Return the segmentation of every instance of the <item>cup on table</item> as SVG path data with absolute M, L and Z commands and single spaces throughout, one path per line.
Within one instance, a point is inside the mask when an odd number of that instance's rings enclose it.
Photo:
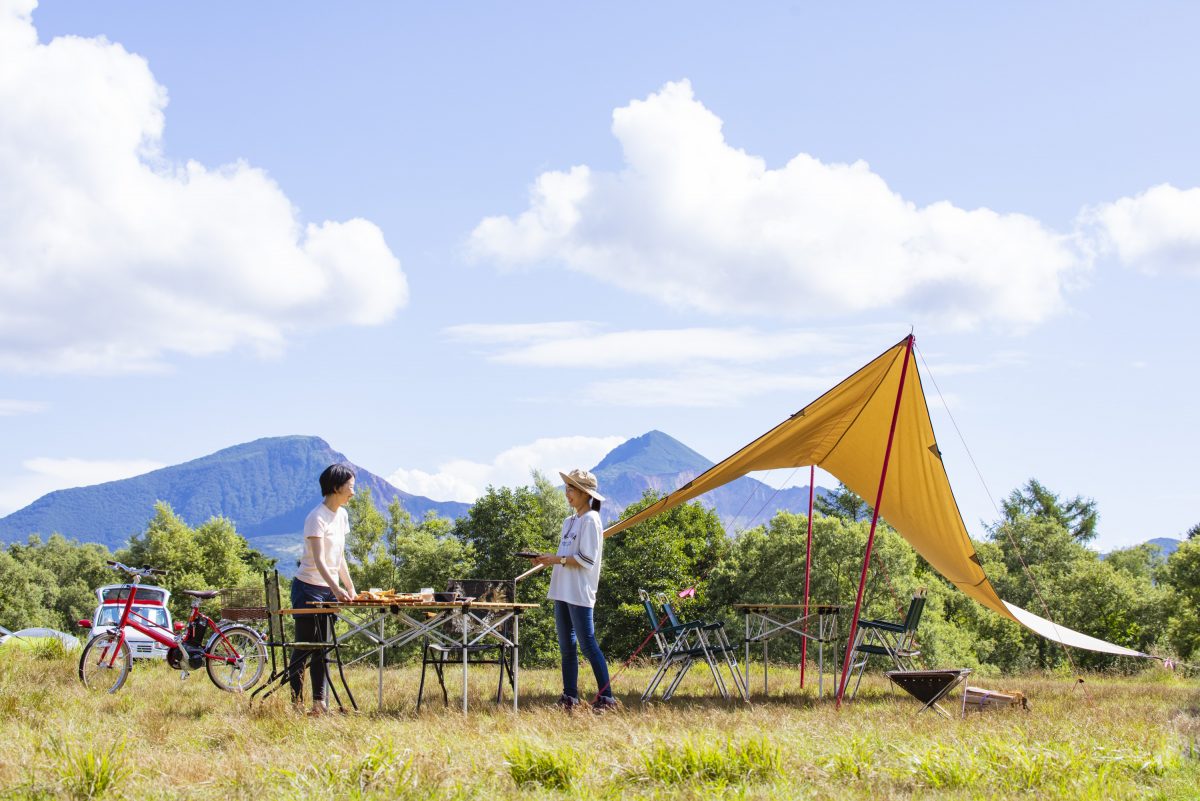
M 423 587 L 420 591 L 421 600 L 426 603 L 432 603 L 434 599 L 434 589 L 431 587 Z

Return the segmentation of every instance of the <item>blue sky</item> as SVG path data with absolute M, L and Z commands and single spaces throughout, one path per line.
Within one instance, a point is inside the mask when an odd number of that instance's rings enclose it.
M 620 440 L 659 428 L 716 460 L 768 429 L 914 328 L 921 352 L 967 442 L 963 446 L 937 396 L 929 398 L 951 481 L 971 532 L 996 516 L 992 502 L 1033 476 L 1060 493 L 1096 498 L 1102 550 L 1181 533 L 1200 519 L 1192 456 L 1200 444 L 1191 309 L 1200 287 L 1200 105 L 1194 100 L 1200 8 L 1188 3 L 841 4 L 283 3 L 148 4 L 0 0 L 0 470 L 0 515 L 53 489 L 123 477 L 263 436 L 312 433 L 408 491 L 465 501 L 488 484 L 523 483 L 529 470 L 591 465 Z

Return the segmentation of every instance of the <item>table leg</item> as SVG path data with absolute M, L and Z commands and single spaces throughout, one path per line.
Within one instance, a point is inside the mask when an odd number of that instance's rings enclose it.
M 764 696 L 769 695 L 768 684 L 768 642 L 765 638 L 763 641 L 763 666 L 764 688 Z
M 383 684 L 384 662 L 384 651 L 385 649 L 383 644 L 385 640 L 384 619 L 382 615 L 379 620 L 379 635 L 380 639 L 379 656 L 378 689 L 378 709 L 382 712 L 383 704 Z
M 462 703 L 464 716 L 467 712 L 468 667 L 468 617 L 464 611 L 461 615 L 463 636 L 462 639 L 463 688 Z
M 513 708 L 514 712 L 518 712 L 519 686 L 519 615 L 513 614 L 513 641 L 511 671 L 513 682 Z
M 744 665 L 745 685 L 749 692 L 750 668 L 750 611 L 745 612 L 745 658 Z

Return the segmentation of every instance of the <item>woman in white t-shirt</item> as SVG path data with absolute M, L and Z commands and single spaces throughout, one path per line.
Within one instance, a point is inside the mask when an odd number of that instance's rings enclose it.
M 306 518 L 304 526 L 304 548 L 298 571 L 291 585 L 291 607 L 297 609 L 314 606 L 316 602 L 343 601 L 351 600 L 357 595 L 345 560 L 345 541 L 349 531 L 348 516 L 344 506 L 354 494 L 355 475 L 347 464 L 334 464 L 324 469 L 319 479 L 323 500 Z M 304 663 L 309 662 L 312 691 L 312 715 L 325 714 L 326 665 L 323 657 L 315 656 L 310 659 L 310 651 L 296 650 L 289 664 L 289 677 L 295 706 L 302 706 Z M 329 615 L 295 615 L 297 642 L 325 642 L 328 638 Z
M 600 575 L 604 539 L 599 510 L 604 499 L 598 492 L 597 479 L 589 471 L 577 470 L 560 474 L 564 481 L 566 497 L 575 514 L 564 521 L 558 549 L 555 555 L 545 554 L 532 558 L 533 563 L 553 566 L 548 598 L 554 601 L 556 626 L 562 662 L 563 694 L 557 704 L 569 710 L 579 703 L 577 646 L 592 667 L 599 691 L 592 708 L 598 712 L 614 708 L 618 705 L 612 693 L 606 660 L 595 638 L 593 611 Z

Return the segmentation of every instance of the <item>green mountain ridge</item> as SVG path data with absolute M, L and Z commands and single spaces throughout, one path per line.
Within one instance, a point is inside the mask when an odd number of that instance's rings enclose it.
M 317 478 L 322 470 L 333 462 L 352 462 L 318 437 L 296 435 L 261 439 L 227 448 L 203 457 L 127 479 L 52 492 L 0 520 L 0 542 L 22 541 L 34 533 L 44 537 L 56 532 L 81 541 L 101 543 L 112 549 L 123 546 L 130 537 L 144 529 L 156 501 L 166 501 L 190 525 L 197 525 L 217 515 L 229 518 L 246 539 L 299 532 L 309 511 L 321 500 Z M 451 518 L 464 514 L 469 505 L 455 502 L 440 502 L 403 492 L 375 474 L 355 465 L 358 487 L 370 489 L 374 500 L 382 507 L 398 497 L 405 509 L 418 518 L 430 510 Z

